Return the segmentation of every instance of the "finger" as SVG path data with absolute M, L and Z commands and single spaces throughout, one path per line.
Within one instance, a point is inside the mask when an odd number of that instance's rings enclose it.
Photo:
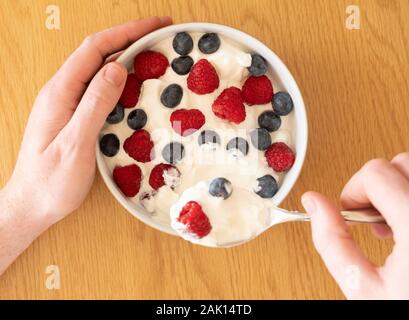
M 391 162 L 401 173 L 403 175 L 408 179 L 409 179 L 409 153 L 405 152 L 407 153 L 401 153 L 396 156 L 395 156 Z M 387 225 L 383 224 L 375 224 L 371 226 L 373 234 L 378 238 L 381 239 L 387 239 L 391 237 L 392 236 L 392 232 L 391 228 Z M 343 201 L 344 205 L 348 206 L 349 204 L 347 203 L 348 199 L 345 200 L 347 201 Z M 367 206 L 371 204 L 368 203 L 363 206 Z
M 65 139 L 69 137 L 75 141 L 82 147 L 94 149 L 98 135 L 107 117 L 119 99 L 126 81 L 127 71 L 124 66 L 116 62 L 111 62 L 104 66 L 96 75 L 89 85 L 80 102 L 73 116 L 68 123 L 60 133 Z
M 326 266 L 346 296 L 350 298 L 358 298 L 378 286 L 379 278 L 376 267 L 366 258 L 349 233 L 348 228 L 338 208 L 337 208 L 323 196 L 314 192 L 308 192 L 302 196 L 302 202 L 306 210 L 311 216 L 312 233 L 314 245 L 321 256 Z M 353 279 L 350 278 L 355 269 L 357 278 Z
M 384 224 L 374 224 L 370 227 L 372 227 L 372 231 L 375 236 L 380 239 L 387 239 L 391 237 L 392 235 L 392 231 L 390 227 Z
M 99 68 L 103 65 L 105 57 L 115 53 L 128 45 L 147 33 L 171 23 L 170 17 L 155 17 L 137 21 L 132 21 L 96 34 L 87 38 L 82 44 L 67 60 L 52 79 L 46 84 L 39 94 L 29 119 L 26 132 L 27 134 L 24 138 L 23 143 L 42 152 L 48 145 L 66 125 L 72 116 L 80 100 L 86 89 L 87 84 L 92 78 Z
M 125 51 L 123 50 L 120 51 L 115 53 L 109 56 L 105 59 L 104 64 L 106 64 L 110 62 L 114 61 Z
M 370 161 L 359 170 L 350 180 L 346 185 L 341 195 L 342 205 L 346 208 L 354 208 L 372 205 L 384 216 L 387 223 L 392 229 L 395 235 L 402 239 L 408 239 L 407 226 L 409 223 L 409 192 L 409 181 L 388 161 L 379 159 Z
M 171 17 L 153 17 L 141 20 L 131 21 L 121 25 L 108 29 L 87 37 L 78 49 L 70 56 L 57 73 L 58 83 L 63 88 L 71 88 L 73 93 L 71 98 L 79 100 L 88 83 L 97 71 L 102 65 L 107 56 L 113 54 L 122 49 L 146 34 L 171 23 Z
M 397 155 L 391 160 L 391 162 L 399 172 L 409 180 L 409 152 L 405 152 Z

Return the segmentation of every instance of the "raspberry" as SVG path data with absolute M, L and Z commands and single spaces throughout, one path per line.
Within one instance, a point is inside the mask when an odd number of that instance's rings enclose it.
M 190 90 L 197 94 L 201 95 L 211 93 L 219 87 L 219 78 L 217 73 L 214 67 L 205 59 L 201 59 L 192 67 L 187 80 L 187 85 Z
M 127 154 L 135 160 L 143 163 L 151 161 L 153 158 L 153 142 L 151 141 L 149 132 L 143 129 L 135 131 L 132 135 L 125 140 L 123 147 Z
M 200 204 L 194 201 L 188 201 L 184 206 L 181 211 L 179 216 L 178 221 L 186 226 L 188 232 L 195 234 L 199 239 L 204 237 L 204 236 L 208 235 L 212 228 L 209 220 L 206 214 L 204 213 Z
M 198 129 L 199 129 L 203 126 L 205 122 L 205 118 L 204 114 L 200 111 L 196 109 L 180 109 L 173 112 L 170 117 L 170 121 L 173 129 L 179 134 L 183 136 L 187 136 L 193 133 Z
M 114 168 L 113 173 L 113 178 L 115 182 L 125 196 L 129 197 L 133 197 L 139 192 L 142 176 L 141 170 L 136 164 L 132 164 L 122 167 L 118 166 Z
M 119 103 L 124 107 L 126 108 L 130 108 L 134 107 L 137 103 L 139 98 L 142 82 L 137 78 L 135 74 L 131 73 L 132 74 L 128 74 L 124 89 L 119 99 Z
M 161 164 L 156 165 L 151 171 L 149 179 L 149 183 L 152 188 L 156 190 L 165 185 L 164 172 L 173 169 L 175 170 L 175 177 L 173 178 L 177 179 L 180 175 L 180 173 L 176 167 L 172 165 L 163 163 L 159 163 Z M 170 186 L 173 187 L 173 185 Z
M 271 82 L 267 76 L 264 75 L 259 77 L 252 76 L 248 77 L 243 86 L 242 90 L 243 100 L 249 105 L 253 105 L 270 103 L 272 99 L 273 95 L 273 88 Z
M 152 51 L 143 51 L 136 56 L 134 60 L 134 70 L 136 75 L 139 79 L 143 81 L 149 79 L 156 79 L 163 75 L 166 71 L 166 70 L 169 65 L 167 58 L 162 54 L 158 52 Z
M 238 124 L 245 120 L 246 116 L 246 112 L 244 106 L 240 89 L 234 87 L 230 87 L 222 91 L 222 92 L 216 99 L 213 103 L 212 108 L 214 114 L 218 117 L 232 122 Z
M 277 142 L 272 144 L 265 152 L 265 156 L 268 164 L 274 171 L 279 172 L 284 172 L 289 170 L 293 166 L 295 159 L 295 154 L 285 143 L 281 142 Z

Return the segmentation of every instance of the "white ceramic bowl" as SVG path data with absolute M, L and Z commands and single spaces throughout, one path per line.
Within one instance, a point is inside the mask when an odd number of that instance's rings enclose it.
M 233 28 L 222 25 L 206 23 L 185 23 L 166 27 L 153 32 L 140 39 L 127 48 L 119 57 L 117 61 L 125 65 L 130 71 L 133 67 L 133 58 L 140 52 L 152 46 L 163 39 L 174 36 L 176 33 L 185 31 L 190 32 L 215 32 L 243 45 L 253 51 L 261 55 L 267 60 L 269 67 L 268 71 L 274 78 L 273 84 L 279 81 L 282 88 L 290 94 L 294 102 L 295 124 L 295 144 L 296 160 L 291 170 L 287 173 L 279 190 L 272 200 L 275 205 L 279 205 L 291 190 L 299 175 L 304 161 L 307 147 L 307 142 L 308 128 L 305 108 L 302 96 L 298 87 L 292 75 L 280 58 L 266 46 L 258 40 L 243 32 Z M 97 142 L 97 164 L 103 179 L 111 192 L 120 203 L 133 215 L 148 225 L 161 231 L 171 234 L 176 235 L 176 232 L 169 226 L 162 224 L 155 220 L 153 220 L 143 207 L 132 202 L 124 196 L 113 181 L 111 173 L 108 169 Z

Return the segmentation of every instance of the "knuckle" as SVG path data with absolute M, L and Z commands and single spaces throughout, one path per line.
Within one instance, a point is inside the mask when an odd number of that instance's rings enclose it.
M 51 80 L 49 81 L 43 85 L 43 86 L 40 90 L 38 94 L 39 96 L 43 96 L 47 94 L 50 90 L 52 87 L 52 82 Z
M 319 254 L 321 254 L 321 252 L 325 251 L 325 248 L 327 245 L 324 239 L 323 240 L 320 236 L 316 235 L 313 234 L 313 238 L 312 236 L 314 246 Z
M 102 31 L 86 36 L 84 39 L 82 43 L 82 46 L 89 49 L 91 47 L 99 51 L 100 51 L 99 47 L 104 37 L 104 31 Z
M 312 237 L 313 243 L 317 251 L 320 255 L 323 255 L 327 250 L 327 249 L 331 244 L 330 238 L 327 235 L 324 230 L 318 228 L 314 228 L 316 229 L 313 229 Z
M 317 236 L 313 237 L 313 242 L 316 249 L 320 256 L 324 259 L 325 259 L 327 253 L 333 245 L 333 241 L 331 241 L 321 236 Z
M 384 172 L 389 170 L 391 166 L 390 162 L 384 159 L 373 159 L 366 163 L 363 168 L 363 171 L 366 177 L 371 176 L 374 174 L 383 174 Z
M 82 45 L 87 46 L 93 43 L 94 43 L 96 36 L 96 34 L 93 34 L 86 36 L 83 41 L 82 44 Z
M 312 235 L 314 245 L 316 249 L 320 255 L 324 260 L 337 252 L 342 252 L 342 248 L 346 246 L 350 241 L 353 241 L 347 229 L 338 229 L 330 230 L 322 226 L 314 231 Z
M 50 98 L 51 95 L 55 88 L 55 82 L 54 77 L 45 83 L 39 91 L 37 96 L 36 101 L 43 101 L 46 99 Z
M 89 87 L 89 89 L 88 96 L 86 100 L 87 102 L 87 106 L 93 110 L 94 109 L 96 109 L 103 104 L 108 104 L 110 99 L 103 93 L 100 90 L 94 89 L 91 87 Z
M 71 130 L 70 134 L 63 134 L 60 139 L 58 146 L 56 150 L 56 155 L 62 158 L 66 156 L 68 153 L 68 155 L 72 155 L 76 153 L 78 148 L 78 144 L 77 141 L 80 141 L 74 135 L 72 131 Z
M 107 95 L 100 91 L 94 88 L 89 87 L 86 97 L 81 108 L 83 115 L 83 117 L 88 118 L 94 118 L 100 115 L 105 114 L 107 107 L 112 108 L 112 103 L 111 99 Z
M 400 163 L 404 164 L 409 165 L 409 152 L 404 152 L 397 154 L 392 160 L 393 163 Z

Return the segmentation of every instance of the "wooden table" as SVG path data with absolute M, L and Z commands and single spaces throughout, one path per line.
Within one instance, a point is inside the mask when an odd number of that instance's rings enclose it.
M 0 83 L 1 87 L 0 120 L 0 184 L 4 184 L 12 172 L 26 120 L 37 92 L 86 35 L 130 19 L 154 15 L 171 15 L 175 22 L 206 21 L 229 25 L 238 28 L 263 41 L 280 56 L 292 72 L 302 91 L 309 115 L 310 143 L 304 169 L 297 184 L 284 203 L 284 207 L 301 209 L 300 198 L 303 192 L 311 189 L 324 192 L 335 201 L 348 178 L 368 160 L 375 157 L 390 158 L 408 147 L 409 117 L 408 107 L 409 95 L 409 21 L 409 5 L 408 1 L 375 0 L 361 1 L 263 0 L 127 1 L 111 0 L 101 1 L 57 0 L 61 13 L 61 30 L 49 30 L 45 28 L 46 8 L 50 1 L 2 0 L 0 14 Z M 43 234 L 7 271 L 0 279 L 0 298 L 20 299 L 24 298 L 57 299 L 77 298 L 186 299 L 301 299 L 344 298 L 326 270 L 312 244 L 309 224 L 297 223 L 278 226 L 246 245 L 228 250 L 218 250 L 199 247 L 172 236 L 158 232 L 135 219 L 119 205 L 97 175 L 92 191 L 81 208 Z M 376 263 L 382 263 L 392 248 L 392 243 L 375 240 L 367 227 L 353 228 L 353 234 L 367 255 Z M 58 265 L 61 273 L 61 290 L 48 290 L 45 285 L 47 265 Z M 361 25 L 359 30 L 347 30 L 345 23 L 347 17 L 346 8 L 352 2 L 360 7 Z

